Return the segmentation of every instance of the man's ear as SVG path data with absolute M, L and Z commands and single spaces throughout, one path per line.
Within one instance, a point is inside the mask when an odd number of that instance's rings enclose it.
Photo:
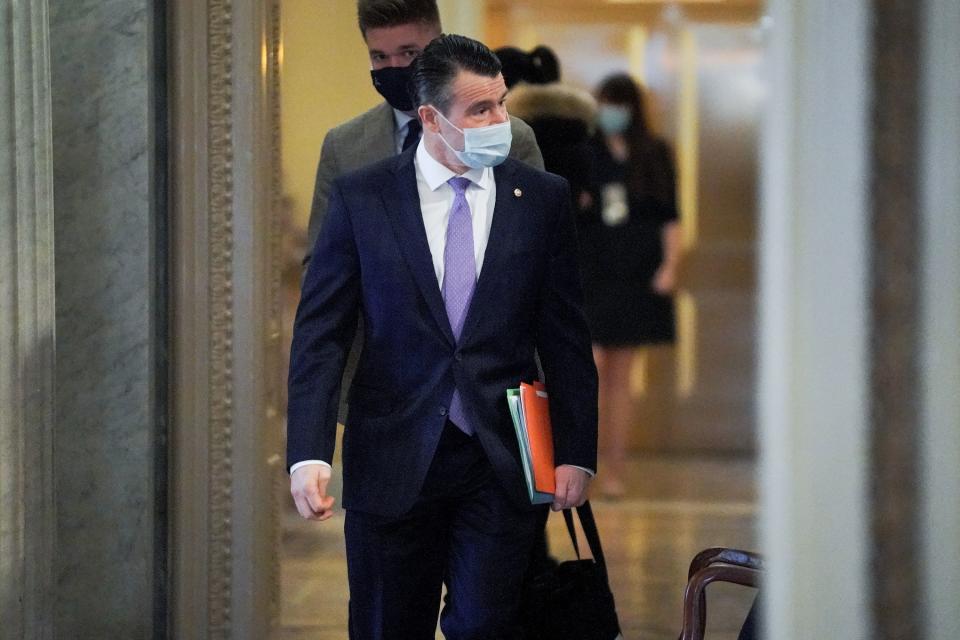
M 421 105 L 418 109 L 418 114 L 424 130 L 428 130 L 434 133 L 438 133 L 440 129 L 439 119 L 436 111 L 433 107 L 426 105 Z

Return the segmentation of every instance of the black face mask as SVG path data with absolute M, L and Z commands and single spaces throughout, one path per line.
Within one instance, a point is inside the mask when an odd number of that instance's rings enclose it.
M 412 80 L 413 72 L 412 65 L 405 67 L 388 67 L 371 71 L 371 75 L 375 89 L 393 108 L 405 112 L 414 110 Z

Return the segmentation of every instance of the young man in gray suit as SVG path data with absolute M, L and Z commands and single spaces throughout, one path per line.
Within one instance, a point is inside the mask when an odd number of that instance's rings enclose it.
M 431 40 L 441 35 L 442 29 L 436 0 L 358 0 L 357 5 L 359 27 L 369 53 L 373 85 L 385 100 L 366 112 L 330 130 L 324 139 L 317 173 L 308 231 L 308 252 L 304 261 L 309 261 L 319 231 L 325 219 L 331 185 L 337 177 L 397 154 L 420 139 L 420 125 L 410 92 L 410 65 Z M 543 160 L 532 130 L 520 120 L 511 117 L 513 141 L 510 156 L 542 170 Z

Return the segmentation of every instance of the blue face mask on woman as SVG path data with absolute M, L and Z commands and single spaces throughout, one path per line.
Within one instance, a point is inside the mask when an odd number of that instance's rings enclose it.
M 511 124 L 509 120 L 502 123 L 481 127 L 461 129 L 449 121 L 438 109 L 434 109 L 438 115 L 452 127 L 464 135 L 464 150 L 459 150 L 454 148 L 440 132 L 440 137 L 447 146 L 464 166 L 477 169 L 496 166 L 500 164 L 508 157 L 512 142 L 512 135 Z
M 597 125 L 602 132 L 607 135 L 615 135 L 624 133 L 630 125 L 632 120 L 632 115 L 629 108 L 621 106 L 606 104 L 600 104 L 597 115 Z

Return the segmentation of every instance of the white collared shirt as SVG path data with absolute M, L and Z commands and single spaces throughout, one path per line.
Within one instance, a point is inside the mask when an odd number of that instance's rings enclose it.
M 423 222 L 439 287 L 442 287 L 444 269 L 443 258 L 446 240 L 446 230 L 455 194 L 453 188 L 446 182 L 457 175 L 432 157 L 426 149 L 422 137 L 415 154 L 415 171 Z M 465 193 L 473 221 L 474 249 L 478 277 L 481 270 L 491 227 L 495 203 L 496 187 L 492 168 L 469 169 L 463 176 L 472 181 Z M 318 460 L 303 460 L 291 466 L 290 473 L 301 467 L 313 464 L 331 465 L 327 462 Z M 404 113 L 394 110 L 398 118 Z
M 448 184 L 448 180 L 458 175 L 432 157 L 421 139 L 415 155 L 416 178 L 424 226 L 438 283 L 442 287 L 444 271 L 444 253 L 448 221 L 455 194 L 453 187 Z M 492 223 L 496 197 L 496 186 L 492 168 L 472 169 L 461 175 L 471 181 L 465 193 L 473 221 L 473 235 L 477 277 L 481 271 Z

